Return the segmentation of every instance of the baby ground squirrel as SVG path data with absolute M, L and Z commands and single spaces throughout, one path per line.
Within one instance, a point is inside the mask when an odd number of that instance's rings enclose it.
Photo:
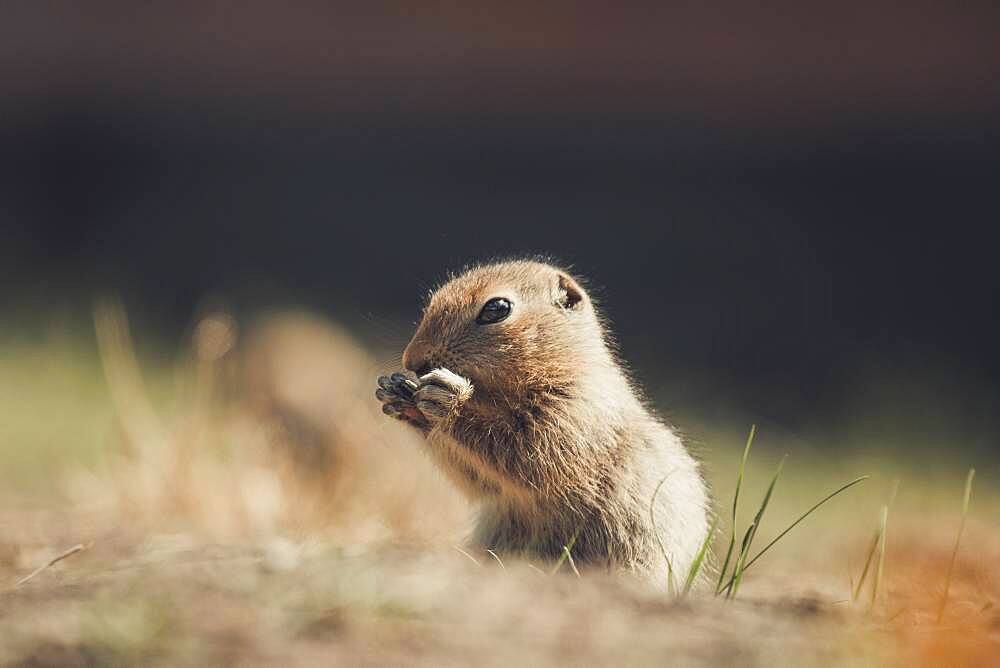
M 446 474 L 482 508 L 474 536 L 480 546 L 504 553 L 556 559 L 573 539 L 572 555 L 577 563 L 632 571 L 666 586 L 669 560 L 675 578 L 684 578 L 708 531 L 708 493 L 697 463 L 674 432 L 651 413 L 616 359 L 602 322 L 589 296 L 566 271 L 535 261 L 511 261 L 474 267 L 446 283 L 432 294 L 414 336 L 403 353 L 403 364 L 410 373 L 379 377 L 376 393 L 386 414 L 408 422 L 426 435 L 430 454 Z M 653 493 L 664 479 L 652 509 Z

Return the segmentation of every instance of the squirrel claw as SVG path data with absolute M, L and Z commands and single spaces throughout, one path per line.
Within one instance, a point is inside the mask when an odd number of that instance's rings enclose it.
M 413 395 L 417 387 L 416 383 L 405 375 L 400 373 L 395 373 L 390 376 L 380 376 L 377 380 L 376 398 L 382 403 L 382 411 L 385 415 L 411 423 L 426 430 L 427 421 L 423 414 L 418 410 Z

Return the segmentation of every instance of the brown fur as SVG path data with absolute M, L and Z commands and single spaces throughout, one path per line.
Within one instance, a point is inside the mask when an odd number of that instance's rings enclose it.
M 593 304 L 578 282 L 561 269 L 539 262 L 517 261 L 474 267 L 433 292 L 420 323 L 403 356 L 404 366 L 421 377 L 413 403 L 380 391 L 387 413 L 406 419 L 426 433 L 432 456 L 453 481 L 482 507 L 475 540 L 485 548 L 553 558 L 576 536 L 572 553 L 577 562 L 635 571 L 666 582 L 665 550 L 674 573 L 683 577 L 707 530 L 707 493 L 696 463 L 670 428 L 651 414 L 615 358 Z M 475 321 L 486 300 L 504 296 L 514 304 L 511 315 L 500 323 L 481 325 Z M 666 478 L 654 507 L 655 523 L 650 518 L 650 506 L 657 483 Z

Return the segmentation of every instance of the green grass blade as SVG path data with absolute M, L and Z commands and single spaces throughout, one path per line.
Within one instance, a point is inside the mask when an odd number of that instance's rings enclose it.
M 739 468 L 733 503 L 731 535 L 723 565 L 720 571 L 715 593 L 718 595 L 721 591 L 734 549 L 736 537 L 736 523 L 739 497 L 749 453 L 755 436 L 756 429 L 756 425 L 752 425 L 747 440 Z
M 879 554 L 879 558 L 872 589 L 870 612 L 873 612 L 883 577 L 887 539 L 887 523 L 889 510 L 897 497 L 900 485 L 900 479 L 895 479 L 889 497 L 887 504 L 882 507 L 880 519 L 880 526 L 878 534 Z
M 669 472 L 657 485 L 651 498 L 649 511 L 650 517 L 650 523 L 653 529 L 653 532 L 661 552 L 667 564 L 668 571 L 667 575 L 668 579 L 668 592 L 671 596 L 676 595 L 676 586 L 671 558 L 668 554 L 664 546 L 657 530 L 657 525 L 655 515 L 655 501 L 658 494 L 663 485 L 676 471 L 676 469 Z
M 966 481 L 964 493 L 962 512 L 959 528 L 946 576 L 944 592 L 937 616 L 937 624 L 941 623 L 949 594 L 951 580 L 956 560 L 960 542 L 963 534 L 971 498 L 972 485 L 975 474 L 975 468 L 970 468 Z
M 723 583 L 732 555 L 735 544 L 735 528 L 732 532 L 725 558 L 721 569 L 720 570 L 715 592 L 717 595 L 721 593 Z
M 556 563 L 552 569 L 550 575 L 556 574 L 560 569 L 567 557 L 571 558 L 571 551 L 581 531 L 582 527 L 577 529 L 573 536 L 571 538 L 567 545 L 564 545 L 562 552 Z
M 880 536 L 880 532 L 876 530 L 869 550 L 865 562 L 863 569 L 855 588 L 852 593 L 852 601 L 856 601 L 858 598 L 868 575 L 874 556 L 878 547 Z
M 768 506 L 778 479 L 782 472 L 787 455 L 781 459 L 770 483 L 745 539 L 742 547 L 740 556 L 734 568 L 733 576 L 727 597 L 736 597 L 746 566 L 746 562 L 752 543 Z
M 874 557 L 878 550 L 881 543 L 882 533 L 885 527 L 881 522 L 879 527 L 877 527 L 873 536 L 872 543 L 867 554 L 864 567 L 858 582 L 852 592 L 852 602 L 858 599 L 869 574 Z M 901 480 L 896 478 L 893 482 L 886 506 L 886 514 L 893 504 L 898 494 Z
M 751 559 L 747 563 L 743 569 L 744 571 L 751 566 L 765 553 L 800 523 L 806 519 L 811 514 L 827 502 L 846 490 L 855 485 L 867 480 L 870 476 L 866 475 L 855 479 L 842 486 L 822 499 L 803 514 L 778 535 Z
M 879 555 L 878 562 L 872 589 L 870 610 L 873 611 L 876 603 L 879 590 L 883 579 L 887 536 L 887 522 L 889 507 L 888 505 L 883 505 L 881 511 L 880 519 L 879 542 Z
M 740 543 L 741 547 L 737 555 L 737 559 L 733 566 L 733 571 L 727 583 L 722 588 L 720 592 L 725 594 L 726 598 L 730 598 L 736 575 L 739 569 L 740 556 L 748 546 L 755 526 L 751 523 L 748 527 Z
M 715 517 L 701 546 L 697 554 L 688 571 L 683 588 L 682 595 L 687 595 L 692 587 L 695 580 L 702 567 L 707 552 L 713 540 L 719 519 Z
M 745 469 L 749 454 L 756 432 L 756 425 L 752 425 L 745 446 L 738 472 L 737 482 L 734 495 L 732 520 L 735 522 L 738 508 L 738 504 L 741 488 L 745 473 Z
M 570 566 L 572 571 L 578 579 L 582 577 L 576 565 L 571 553 L 572 546 L 567 545 L 563 547 L 563 552 Z

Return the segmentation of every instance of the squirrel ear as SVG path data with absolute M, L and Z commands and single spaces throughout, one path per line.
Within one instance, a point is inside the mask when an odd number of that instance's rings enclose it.
M 562 308 L 572 310 L 577 308 L 584 302 L 585 294 L 582 288 L 569 276 L 559 271 L 556 293 L 556 304 Z

